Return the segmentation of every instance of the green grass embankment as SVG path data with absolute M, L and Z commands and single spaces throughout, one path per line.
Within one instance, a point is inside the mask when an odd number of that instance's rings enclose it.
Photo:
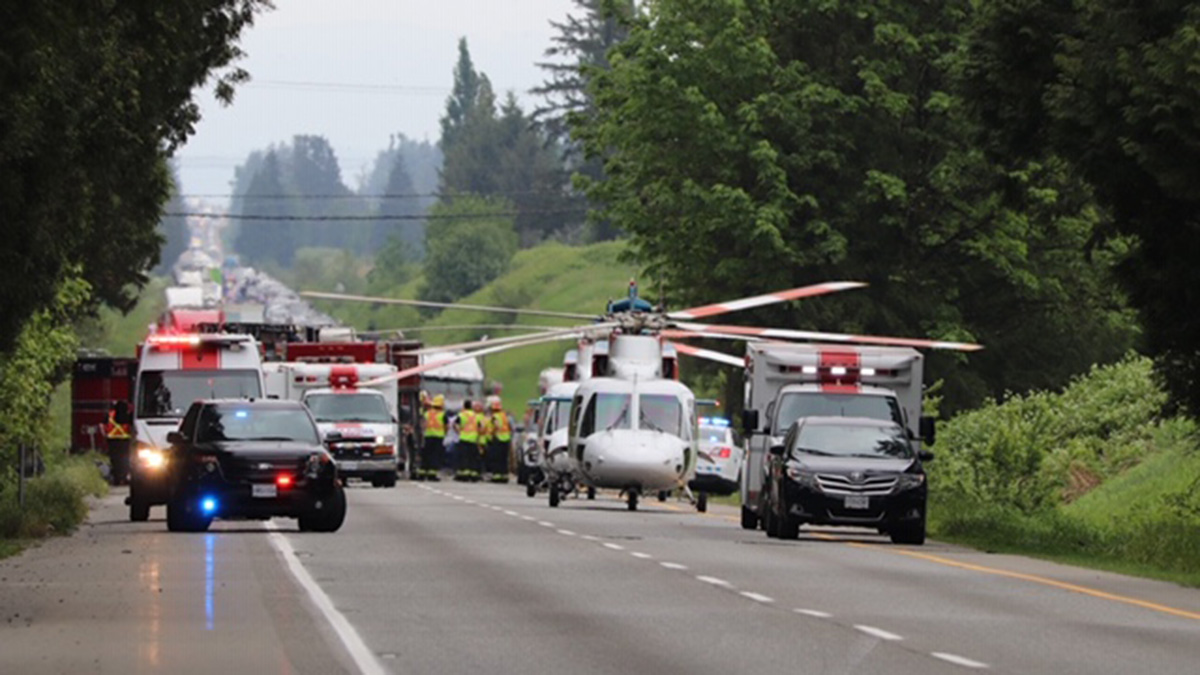
M 965 413 L 943 425 L 935 450 L 938 459 L 930 464 L 931 482 L 930 530 L 934 536 L 991 551 L 1028 554 L 1070 563 L 1200 586 L 1200 449 L 1194 421 L 1159 415 L 1166 396 L 1154 382 L 1148 360 L 1133 357 L 1119 364 L 1095 369 L 1059 393 L 1034 393 Z
M 0 558 L 18 553 L 35 540 L 58 534 L 69 534 L 87 517 L 88 508 L 86 500 L 88 496 L 100 497 L 107 493 L 108 486 L 97 469 L 98 458 L 87 456 L 49 458 L 47 470 L 43 475 L 27 479 L 24 506 L 19 503 L 16 472 L 6 477 L 4 486 L 0 491 Z

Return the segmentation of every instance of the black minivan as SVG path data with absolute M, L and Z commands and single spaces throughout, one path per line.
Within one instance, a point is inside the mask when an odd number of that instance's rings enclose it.
M 782 445 L 771 447 L 766 476 L 767 507 L 765 528 L 769 537 L 795 540 L 803 524 L 837 525 L 869 527 L 889 535 L 894 543 L 921 545 L 925 542 L 927 487 L 923 462 L 933 459 L 932 452 L 915 450 L 903 428 L 891 422 L 874 419 L 837 417 L 810 417 L 797 420 L 790 428 Z

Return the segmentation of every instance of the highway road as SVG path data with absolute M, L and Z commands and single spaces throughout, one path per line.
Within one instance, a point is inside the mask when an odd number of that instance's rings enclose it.
M 895 546 L 872 534 L 832 530 L 804 531 L 799 542 L 779 542 L 739 528 L 734 508 L 717 506 L 702 516 L 684 504 L 647 502 L 633 514 L 611 495 L 549 509 L 543 497 L 528 500 L 519 486 L 405 483 L 392 490 L 352 489 L 347 524 L 338 534 L 298 534 L 293 521 L 217 522 L 208 534 L 168 534 L 163 521 L 129 523 L 119 490 L 95 505 L 89 523 L 72 537 L 55 539 L 0 564 L 0 673 L 454 673 L 627 672 L 958 673 L 976 669 L 1013 673 L 1195 673 L 1200 671 L 1200 590 L 1011 556 L 992 555 L 934 542 L 923 547 Z

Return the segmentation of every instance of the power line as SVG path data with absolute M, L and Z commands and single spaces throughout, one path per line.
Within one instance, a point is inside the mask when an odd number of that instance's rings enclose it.
M 538 190 L 516 190 L 488 192 L 484 194 L 444 192 L 367 194 L 257 194 L 213 193 L 181 194 L 180 197 L 188 199 L 222 199 L 255 200 L 355 200 L 390 199 L 453 198 L 472 196 L 502 196 L 547 195 L 571 196 L 570 191 L 558 189 L 542 189 Z
M 314 222 L 353 221 L 379 222 L 392 221 L 441 221 L 515 217 L 527 215 L 586 214 L 587 209 L 553 209 L 549 210 L 538 210 L 503 212 L 452 214 L 408 215 L 379 215 L 305 216 L 253 215 L 247 214 L 191 212 L 165 212 L 163 216 L 208 219 L 221 219 L 245 221 Z

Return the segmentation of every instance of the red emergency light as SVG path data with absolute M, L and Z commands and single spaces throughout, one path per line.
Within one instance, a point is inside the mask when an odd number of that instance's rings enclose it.
M 293 482 L 293 478 L 289 475 L 284 474 L 278 476 L 276 480 L 277 486 L 281 488 L 287 488 L 291 486 Z
M 352 366 L 335 366 L 331 368 L 329 379 L 331 387 L 337 389 L 354 388 L 358 382 L 358 372 L 356 368 Z
M 201 339 L 199 335 L 156 335 L 152 336 L 147 339 L 148 344 L 158 349 L 166 350 L 173 349 L 184 349 L 198 347 L 201 343 Z

